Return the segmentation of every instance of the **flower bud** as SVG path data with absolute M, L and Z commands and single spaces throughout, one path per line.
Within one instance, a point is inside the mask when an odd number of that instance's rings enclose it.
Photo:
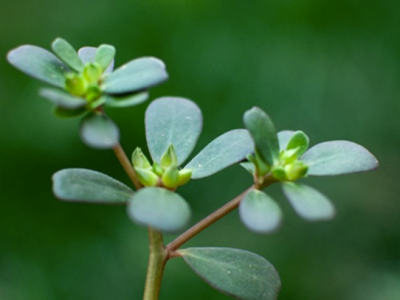
M 139 147 L 137 147 L 132 154 L 131 160 L 134 167 L 137 168 L 147 169 L 151 168 L 151 166 L 148 160 Z
M 95 84 L 97 85 L 100 78 L 102 74 L 102 70 L 100 66 L 98 64 L 92 63 L 88 63 L 85 67 L 83 71 L 83 75 L 88 82 L 88 83 L 93 85 Z
M 186 184 L 190 179 L 192 175 L 192 169 L 183 169 L 179 171 L 178 186 L 180 186 Z
M 162 167 L 156 162 L 154 162 L 152 167 L 152 171 L 156 174 L 161 177 L 164 171 Z
M 281 166 L 277 166 L 272 169 L 272 173 L 273 177 L 279 181 L 285 181 L 287 179 L 287 175 L 285 169 Z
M 175 188 L 178 186 L 179 178 L 179 173 L 176 167 L 170 166 L 172 167 L 168 167 L 164 172 L 162 176 L 162 181 L 166 188 Z
M 67 91 L 76 96 L 83 96 L 86 92 L 88 87 L 88 83 L 85 78 L 81 75 L 75 74 L 68 74 L 66 78 L 65 87 Z
M 285 166 L 285 170 L 287 175 L 287 179 L 291 181 L 292 181 L 296 180 L 305 176 L 308 170 L 308 165 L 302 161 L 297 160 L 292 163 Z
M 280 157 L 280 162 L 283 166 L 284 165 L 291 163 L 297 159 L 298 157 L 298 150 L 301 148 L 295 148 L 293 149 L 285 150 L 281 152 Z
M 149 169 L 145 169 L 137 167 L 135 167 L 135 170 L 138 176 L 140 182 L 145 186 L 156 186 L 158 182 L 159 177 Z
M 164 168 L 171 167 L 169 166 L 177 167 L 177 158 L 175 150 L 173 145 L 171 144 L 166 151 L 162 156 L 160 162 L 161 166 Z
M 93 85 L 89 87 L 88 88 L 85 96 L 88 101 L 93 101 L 97 99 L 102 95 L 102 91 L 100 89 L 97 85 Z

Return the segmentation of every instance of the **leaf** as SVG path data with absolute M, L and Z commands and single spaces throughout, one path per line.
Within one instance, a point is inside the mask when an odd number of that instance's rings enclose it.
M 327 220 L 333 218 L 335 214 L 335 209 L 328 198 L 324 195 L 318 191 L 306 185 L 297 183 L 290 182 L 286 182 L 282 184 L 283 191 L 286 196 L 294 209 L 301 217 L 309 221 Z
M 256 254 L 242 250 L 230 248 L 213 248 L 189 248 L 176 251 L 182 256 L 185 261 L 200 277 L 217 290 L 236 299 L 247 300 L 276 300 L 281 286 L 279 275 L 273 266 L 264 258 Z
M 111 45 L 106 45 L 104 44 L 99 46 L 96 51 L 95 56 L 95 62 L 96 62 L 101 66 L 102 70 L 106 70 L 111 63 L 113 62 L 116 51 L 114 47 Z
M 252 231 L 260 233 L 268 233 L 274 231 L 278 228 L 281 223 L 282 217 L 282 212 L 280 208 L 275 201 L 263 192 L 258 190 L 250 190 L 245 196 L 241 202 L 239 206 L 239 214 L 242 221 L 247 228 Z
M 133 192 L 129 187 L 118 181 L 102 173 L 85 169 L 65 169 L 55 173 L 52 178 L 53 182 L 53 191 L 56 197 L 62 200 L 77 202 L 84 202 L 108 204 L 125 204 L 133 194 Z
M 50 52 L 40 47 L 29 45 L 24 45 L 10 51 L 7 56 L 8 62 L 21 71 L 35 78 L 55 86 L 62 88 L 64 88 L 65 82 L 65 74 L 70 71 L 68 67 L 54 55 Z
M 85 107 L 82 107 L 74 109 L 67 109 L 60 107 L 55 107 L 54 109 L 54 113 L 57 117 L 64 118 L 71 118 L 80 116 L 88 111 L 86 109 Z
M 108 95 L 106 95 L 107 101 L 104 103 L 108 106 L 113 107 L 127 107 L 134 106 L 140 104 L 144 102 L 148 99 L 150 93 L 146 92 L 140 92 L 142 93 L 131 94 L 133 95 L 120 96 L 112 95 L 114 96 Z
M 81 137 L 85 144 L 93 148 L 106 149 L 114 147 L 119 141 L 119 130 L 116 124 L 110 119 L 104 115 L 97 114 L 95 113 L 91 113 L 82 120 L 81 124 L 80 133 Z
M 297 151 L 296 154 L 298 157 L 304 154 L 308 148 L 309 144 L 309 139 L 307 135 L 303 132 L 301 131 L 297 131 L 293 133 L 293 134 L 290 138 L 287 145 L 287 150 L 296 149 L 297 147 Z
M 296 131 L 287 130 L 283 130 L 285 131 L 281 131 L 276 135 L 278 135 L 278 139 L 280 147 L 280 151 L 285 150 L 286 150 L 288 143 L 290 139 L 294 133 Z
M 348 141 L 331 141 L 318 144 L 309 149 L 301 158 L 309 167 L 307 175 L 324 176 L 337 175 L 361 172 L 377 169 L 378 165 L 377 159 L 365 148 L 355 143 Z
M 67 65 L 71 68 L 78 72 L 82 71 L 84 66 L 81 60 L 73 46 L 71 45 L 65 40 L 61 38 L 58 38 L 54 40 L 52 44 L 52 48 L 55 54 Z
M 152 102 L 147 109 L 145 118 L 146 130 L 146 137 L 149 150 L 154 162 L 160 163 L 161 157 L 171 144 L 174 146 L 178 159 L 178 166 L 185 161 L 192 151 L 201 132 L 202 124 L 202 115 L 200 110 L 195 103 L 187 99 L 174 97 L 162 97 Z
M 236 129 L 225 133 L 215 139 L 210 143 L 185 166 L 185 169 L 193 169 L 192 178 L 195 179 L 206 177 L 211 175 L 229 166 L 244 160 L 246 156 L 254 151 L 251 137 L 246 129 Z
M 168 78 L 164 63 L 159 59 L 151 57 L 145 57 L 133 60 L 115 70 L 115 71 L 105 78 L 102 87 L 105 92 L 111 94 L 120 94 L 143 90 L 159 84 L 167 80 Z
M 244 113 L 244 123 L 245 127 L 249 130 L 260 155 L 267 164 L 272 165 L 279 159 L 279 143 L 274 125 L 268 115 L 258 107 L 254 107 Z
M 97 48 L 93 47 L 83 47 L 78 50 L 78 55 L 84 64 L 91 63 L 95 62 Z M 104 72 L 106 74 L 112 73 L 114 65 L 114 60 L 112 60 L 108 67 Z
M 59 90 L 47 88 L 43 88 L 39 90 L 39 95 L 49 100 L 53 103 L 59 107 L 66 109 L 74 109 L 82 107 L 86 105 L 87 103 L 88 102 L 83 99 L 78 97 L 72 96 L 72 95 Z
M 157 187 L 147 187 L 138 191 L 131 199 L 128 206 L 128 213 L 131 219 L 140 225 L 149 226 L 157 230 L 164 232 L 175 232 L 184 228 L 189 222 L 191 214 L 190 208 L 186 201 L 179 195 L 166 189 Z

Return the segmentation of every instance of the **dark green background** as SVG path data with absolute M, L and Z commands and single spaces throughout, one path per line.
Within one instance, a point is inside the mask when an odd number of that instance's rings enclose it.
M 283 283 L 279 300 L 400 300 L 400 203 L 399 199 L 400 135 L 399 115 L 400 111 L 400 2 L 395 0 L 286 0 L 272 1 L 202 0 L 92 1 L 28 0 L 22 1 L 0 0 L 0 127 L 0 190 L 0 300 L 110 300 L 141 299 L 147 260 L 147 231 L 130 222 L 123 207 L 62 203 L 51 194 L 51 175 L 59 169 L 70 167 L 92 168 L 129 183 L 111 151 L 96 151 L 85 147 L 77 136 L 78 120 L 59 120 L 51 114 L 51 105 L 37 96 L 37 90 L 44 85 L 11 68 L 5 60 L 6 52 L 20 44 L 32 44 L 47 48 L 55 37 L 64 37 L 76 47 L 109 43 L 117 47 L 116 65 L 120 65 L 135 57 L 153 55 L 165 60 L 170 76 L 169 82 L 151 90 L 151 99 L 165 95 L 188 97 L 198 103 L 204 114 L 204 130 L 196 148 L 196 152 L 219 134 L 242 125 L 242 112 L 256 105 L 267 111 L 279 129 L 302 129 L 310 136 L 312 144 L 327 140 L 346 139 L 365 145 L 381 162 L 377 172 L 330 178 L 310 178 L 305 181 L 331 197 L 337 209 L 337 217 L 331 222 L 309 223 L 295 215 L 276 185 L 269 192 L 283 207 L 285 219 L 281 231 L 267 236 L 251 233 L 242 226 L 236 211 L 192 240 L 189 246 L 223 246 L 247 249 L 265 257 L 273 263 L 279 272 Z M 199 220 L 251 184 L 251 177 L 239 167 L 232 167 L 211 178 L 191 182 L 180 190 L 193 209 L 193 222 Z M 230 299 L 203 283 L 180 259 L 174 259 L 167 266 L 160 299 Z M 143 116 L 147 103 L 130 109 L 108 111 L 121 128 L 123 146 L 129 154 L 137 146 L 145 146 Z

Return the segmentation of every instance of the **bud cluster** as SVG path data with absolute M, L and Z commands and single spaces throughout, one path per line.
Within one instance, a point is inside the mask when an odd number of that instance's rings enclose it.
M 163 186 L 169 189 L 175 189 L 180 186 L 186 184 L 190 180 L 192 173 L 192 169 L 186 169 L 178 170 L 178 162 L 175 150 L 173 145 L 170 145 L 161 158 L 160 163 L 154 162 L 152 166 L 140 148 L 136 148 L 132 155 L 132 163 L 140 181 L 145 186 Z

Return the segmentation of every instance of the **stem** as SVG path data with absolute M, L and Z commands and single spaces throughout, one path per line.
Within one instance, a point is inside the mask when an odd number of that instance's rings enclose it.
M 120 162 L 123 168 L 130 179 L 131 181 L 137 189 L 139 189 L 143 187 L 139 180 L 135 170 L 126 155 L 120 144 L 118 142 L 113 148 L 113 150 L 117 158 Z
M 202 220 L 197 223 L 166 246 L 166 249 L 171 253 L 171 257 L 175 256 L 173 252 L 176 250 L 190 239 L 202 231 L 206 228 L 220 219 L 238 207 L 245 194 L 255 187 L 252 186 L 246 190 L 220 208 L 212 213 Z
M 161 233 L 151 228 L 148 229 L 149 237 L 149 259 L 144 293 L 143 300 L 158 300 L 162 277 L 166 262 L 168 258 L 168 251 L 164 247 L 162 235 Z

